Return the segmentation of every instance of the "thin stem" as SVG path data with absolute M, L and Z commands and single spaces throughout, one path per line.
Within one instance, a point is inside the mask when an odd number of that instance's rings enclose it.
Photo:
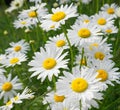
M 84 58 L 84 48 L 82 48 L 81 60 L 80 65 L 80 69 L 81 71 L 82 63 L 82 62 Z
M 99 0 L 97 0 L 96 3 L 96 13 L 98 13 L 99 7 Z
M 73 52 L 71 44 L 67 35 L 67 33 L 65 29 L 64 30 L 64 26 L 62 26 L 63 31 L 67 41 L 70 49 L 70 57 L 71 61 L 70 59 L 71 63 L 70 71 L 72 71 L 73 63 Z

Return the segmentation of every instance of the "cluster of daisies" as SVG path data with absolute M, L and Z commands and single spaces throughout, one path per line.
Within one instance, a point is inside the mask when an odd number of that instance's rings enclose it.
M 2 106 L 1 105 L 0 110 L 9 110 L 13 108 L 13 104 L 18 103 L 22 103 L 23 98 L 24 99 L 28 99 L 32 97 L 33 97 L 33 93 L 32 93 L 29 91 L 31 90 L 26 87 L 24 90 L 23 84 L 20 80 L 17 75 L 15 76 L 14 70 L 16 65 L 21 65 L 21 63 L 27 60 L 26 54 L 29 49 L 30 51 L 30 47 L 28 43 L 24 40 L 20 40 L 19 42 L 12 42 L 10 43 L 10 47 L 5 50 L 5 54 L 1 54 L 0 57 L 0 100 L 1 100 L 6 104 Z M 7 69 L 8 67 L 10 70 L 9 72 Z M 23 90 L 23 91 L 21 94 L 20 91 Z M 14 76 L 16 77 L 13 77 Z
M 44 45 L 44 47 L 40 47 L 40 50 L 34 53 L 32 60 L 28 62 L 29 70 L 28 70 L 31 74 L 31 78 L 37 76 L 37 80 L 40 80 L 40 82 L 44 82 L 46 79 L 49 81 L 54 83 L 54 88 L 50 87 L 48 88 L 48 92 L 44 98 L 43 96 L 43 104 L 48 106 L 47 109 L 54 110 L 87 110 L 93 108 L 91 107 L 99 108 L 98 101 L 103 100 L 103 91 L 106 91 L 109 85 L 114 86 L 114 82 L 119 83 L 120 75 L 119 68 L 115 67 L 115 63 L 111 60 L 113 56 L 112 53 L 112 45 L 107 43 L 108 35 L 118 32 L 118 28 L 114 24 L 116 19 L 118 18 L 118 14 L 119 10 L 118 6 L 114 3 L 110 5 L 106 4 L 102 7 L 100 11 L 94 15 L 90 16 L 83 14 L 78 15 L 77 11 L 77 7 L 73 4 L 69 5 L 62 5 L 56 8 L 52 8 L 51 13 L 49 13 L 45 6 L 46 4 L 36 0 L 31 0 L 31 2 L 35 2 L 35 6 L 31 6 L 30 9 L 25 10 L 21 11 L 19 15 L 17 20 L 13 23 L 16 29 L 20 28 L 33 30 L 32 29 L 33 26 L 39 26 L 46 32 L 51 31 L 49 30 L 55 31 L 63 29 L 63 33 L 48 38 L 48 40 Z M 0 93 L 0 98 L 4 100 L 5 105 L 1 107 L 0 106 L 1 110 L 10 110 L 13 106 L 14 103 L 22 103 L 22 99 L 28 99 L 33 96 L 33 93 L 29 93 L 29 89 L 27 88 L 21 93 L 17 94 L 16 90 L 23 89 L 22 84 L 17 77 L 11 79 L 12 76 L 10 72 L 7 77 L 4 74 L 5 70 L 2 68 L 14 67 L 17 65 L 21 65 L 21 63 L 27 60 L 26 54 L 28 50 L 30 50 L 29 44 L 24 40 L 22 40 L 16 43 L 14 42 L 10 43 L 10 48 L 6 49 L 6 54 L 0 57 L 1 68 Z M 66 20 L 73 17 L 77 19 L 70 29 L 66 29 Z

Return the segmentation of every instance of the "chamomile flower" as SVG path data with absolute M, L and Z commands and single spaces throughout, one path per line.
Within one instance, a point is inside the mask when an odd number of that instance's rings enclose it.
M 28 44 L 25 40 L 21 40 L 17 42 L 11 42 L 10 45 L 11 47 L 5 50 L 7 54 L 14 53 L 21 53 L 26 54 L 28 50 L 30 50 L 29 42 Z
M 96 38 L 96 36 L 102 35 L 102 32 L 101 34 L 100 29 L 96 28 L 98 27 L 90 23 L 86 24 L 86 23 L 79 22 L 79 25 L 77 22 L 72 26 L 70 27 L 73 29 L 69 30 L 68 31 L 68 36 L 70 40 L 71 44 L 76 46 L 81 45 L 81 46 L 86 42 L 95 38 Z
M 60 68 L 65 69 L 67 68 L 68 59 L 65 59 L 63 58 L 67 56 L 67 53 L 63 53 L 62 54 L 63 50 L 58 50 L 54 47 L 50 47 L 46 46 L 45 49 L 43 48 L 40 49 L 40 52 L 36 52 L 34 58 L 33 56 L 33 60 L 29 62 L 29 64 L 27 65 L 32 66 L 29 70 L 31 72 L 32 72 L 34 73 L 30 76 L 33 77 L 38 75 L 37 79 L 41 79 L 41 82 L 42 80 L 43 82 L 48 75 L 48 78 L 51 82 L 52 78 L 53 75 L 58 76 L 58 75 L 60 72 L 59 68 L 60 70 Z
M 115 14 L 118 16 L 116 17 L 120 17 L 120 7 L 118 7 L 115 12 Z
M 23 92 L 22 93 L 18 93 L 15 97 L 11 98 L 11 101 L 14 103 L 22 103 L 22 100 L 25 99 L 29 99 L 35 96 L 33 94 L 35 93 L 32 93 L 30 89 L 27 87 L 23 90 Z
M 111 44 L 107 44 L 106 41 L 107 43 L 107 38 L 104 38 L 104 39 L 101 37 L 96 37 L 96 38 L 92 40 L 87 42 L 84 44 L 83 45 L 85 53 L 88 53 L 90 50 L 92 52 L 94 48 L 98 49 L 97 48 L 102 46 L 103 47 L 104 47 L 109 50 L 111 49 Z
M 104 12 L 100 12 L 99 14 L 94 15 L 92 21 L 94 24 L 94 25 L 98 25 L 96 26 L 102 30 L 106 29 L 105 28 L 110 26 L 114 24 L 114 19 L 113 21 L 114 17 L 112 16 L 111 16 L 108 14 Z
M 47 104 L 48 103 L 51 109 L 54 105 L 55 105 L 59 103 L 63 103 L 65 99 L 65 97 L 66 96 L 62 95 L 63 96 L 57 95 L 55 91 L 50 91 L 52 92 L 47 93 L 45 97 L 44 98 L 43 104 Z
M 26 55 L 21 53 L 12 53 L 6 56 L 8 57 L 3 61 L 2 62 L 3 66 L 10 67 L 8 66 L 12 66 L 12 67 L 16 65 L 21 65 L 21 63 L 27 60 L 26 57 Z
M 31 21 L 31 25 L 32 24 L 36 25 L 39 21 L 40 23 L 40 21 L 42 18 L 42 17 L 46 15 L 47 11 L 45 7 L 46 4 L 44 3 L 40 3 L 42 4 L 39 4 L 35 6 L 31 6 L 30 9 L 24 10 L 21 12 L 20 13 L 18 17 L 18 19 L 27 19 Z
M 92 52 L 90 48 L 86 54 L 86 56 L 87 56 L 92 60 L 93 59 L 98 60 L 102 60 L 100 61 L 105 60 L 107 60 L 113 57 L 113 55 L 111 53 L 111 47 L 107 46 L 108 47 L 102 46 L 98 46 L 97 48 L 95 47 L 92 48 Z
M 52 108 L 52 110 L 57 110 L 55 109 L 62 110 L 80 110 L 80 108 L 79 101 L 74 99 L 70 99 L 72 100 L 66 100 L 62 103 L 55 104 Z
M 68 49 L 69 47 L 66 39 L 64 35 L 65 34 L 61 34 L 53 37 L 50 37 L 48 41 L 46 43 L 47 46 L 57 47 L 55 48 L 59 49 Z
M 82 105 L 83 104 L 87 102 L 89 102 L 89 108 L 92 106 L 92 103 L 90 103 L 91 99 L 92 100 L 97 103 L 95 100 L 100 100 L 102 99 L 102 95 L 99 91 L 101 87 L 101 85 L 99 81 L 101 79 L 96 79 L 96 77 L 97 73 L 93 70 L 95 69 L 85 68 L 81 68 L 81 71 L 80 71 L 78 66 L 74 68 L 73 69 L 72 74 L 68 72 L 64 71 L 64 76 L 61 76 L 57 83 L 56 82 L 57 92 L 58 95 L 63 95 L 63 93 L 65 97 L 72 100 L 73 99 L 75 98 L 78 99 L 79 103 L 80 101 Z M 86 106 L 88 106 L 87 104 Z M 84 110 L 83 108 L 82 110 Z M 87 108 L 86 110 L 88 110 Z
M 43 29 L 47 31 L 51 30 L 55 30 L 59 28 L 61 24 L 65 24 L 65 21 L 70 18 L 78 16 L 77 15 L 76 11 L 77 13 L 77 8 L 75 5 L 74 7 L 72 3 L 70 6 L 66 5 L 65 6 L 61 5 L 61 6 L 56 8 L 52 8 L 52 14 L 49 14 L 43 17 L 43 20 L 41 21 L 41 25 L 40 25 Z
M 14 0 L 10 3 L 10 7 L 5 10 L 5 13 L 11 13 L 13 11 L 22 7 L 24 3 L 24 0 Z
M 28 28 L 30 28 L 32 24 L 31 23 L 30 19 L 17 19 L 19 20 L 15 20 L 13 24 L 14 24 L 14 26 L 16 29 L 21 28 L 25 28 L 23 27 Z
M 116 26 L 112 25 L 110 27 L 106 27 L 103 31 L 104 33 L 110 35 L 108 34 L 113 34 L 118 32 L 118 28 Z
M 2 75 L 6 72 L 4 68 L 3 70 L 3 67 L 0 66 L 0 75 Z
M 87 15 L 83 14 L 84 15 L 80 15 L 77 19 L 76 21 L 79 25 L 80 21 L 84 23 L 90 23 L 92 19 L 92 18 Z
M 5 105 L 1 106 L 0 105 L 0 110 L 11 110 L 13 107 L 13 102 L 12 101 L 8 101 Z
M 101 90 L 105 90 L 109 87 L 107 86 L 110 85 L 114 86 L 113 81 L 114 81 L 120 84 L 120 79 L 119 81 L 120 77 L 120 73 L 118 72 L 119 68 L 114 67 L 115 65 L 115 63 L 110 60 L 103 60 L 105 61 L 97 60 L 93 60 L 92 62 L 92 66 L 95 70 L 97 73 L 96 79 L 97 78 L 101 78 L 100 82 L 102 82 L 102 86 L 103 86 Z
M 118 6 L 114 3 L 110 5 L 108 4 L 104 4 L 103 8 L 102 6 L 101 9 L 101 10 L 114 17 L 116 17 L 115 12 Z
M 19 79 L 18 79 L 16 75 L 16 77 L 12 79 L 12 75 L 10 74 L 9 73 L 8 77 L 2 76 L 0 76 L 0 81 L 1 79 L 0 84 L 0 99 L 4 98 L 4 102 L 5 104 L 8 100 L 9 99 L 10 99 L 16 95 L 17 94 L 16 90 L 18 90 L 22 89 L 22 83 L 20 83 Z

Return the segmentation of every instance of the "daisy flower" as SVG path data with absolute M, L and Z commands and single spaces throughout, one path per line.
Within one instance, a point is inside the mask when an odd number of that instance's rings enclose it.
M 102 61 L 98 60 L 93 60 L 92 63 L 92 68 L 94 68 L 97 73 L 96 79 L 97 78 L 101 78 L 100 82 L 102 82 L 102 86 L 103 86 L 101 90 L 105 90 L 109 87 L 107 86 L 110 85 L 114 86 L 114 84 L 112 82 L 114 81 L 120 84 L 120 80 L 119 82 L 120 77 L 120 73 L 118 72 L 116 72 L 120 69 L 113 66 L 115 66 L 115 63 L 110 60 L 106 60 Z
M 26 54 L 28 50 L 30 50 L 29 42 L 28 44 L 25 40 L 21 40 L 17 42 L 11 42 L 10 44 L 10 48 L 9 48 L 5 50 L 7 54 L 14 53 L 21 53 Z
M 34 94 L 33 96 L 34 92 L 33 94 L 30 89 L 27 87 L 23 90 L 23 92 L 22 93 L 18 93 L 14 98 L 11 98 L 11 101 L 14 103 L 22 103 L 22 100 L 25 99 L 29 99 L 34 97 Z
M 109 35 L 110 34 L 118 33 L 118 28 L 116 26 L 112 25 L 110 27 L 106 27 L 103 31 L 104 33 Z
M 99 46 L 96 48 L 97 47 L 92 48 L 92 52 L 90 48 L 86 54 L 86 56 L 92 60 L 93 59 L 97 60 L 97 59 L 102 61 L 103 60 L 107 60 L 113 57 L 114 56 L 110 54 L 111 52 L 111 47 L 107 46 L 108 47 L 103 46 Z
M 15 20 L 13 24 L 15 25 L 13 26 L 17 29 L 20 28 L 25 28 L 23 27 L 27 28 L 30 28 L 31 26 L 32 25 L 30 20 L 28 19 L 17 19 L 19 20 Z
M 5 60 L 0 63 L 4 64 L 2 65 L 7 67 L 11 66 L 13 67 L 13 66 L 17 65 L 21 65 L 21 63 L 27 60 L 26 57 L 26 55 L 21 53 L 12 53 L 6 56 L 8 57 L 5 59 L 3 59 Z
M 14 10 L 18 9 L 22 7 L 24 3 L 24 0 L 13 0 L 12 2 L 11 0 L 10 7 L 4 11 L 6 12 L 4 13 L 10 13 Z
M 59 49 L 64 49 L 62 50 L 66 49 L 70 48 L 69 47 L 66 39 L 64 35 L 65 34 L 61 34 L 53 37 L 50 37 L 48 41 L 46 43 L 47 46 L 57 47 L 55 48 Z
M 3 68 L 3 67 L 0 66 L 0 75 L 2 75 L 6 72 Z
M 96 101 L 94 100 L 100 100 L 102 99 L 102 95 L 99 91 L 101 87 L 101 85 L 99 81 L 101 79 L 97 79 L 96 77 L 97 73 L 95 73 L 94 69 L 86 68 L 81 68 L 81 72 L 78 66 L 74 68 L 73 69 L 72 74 L 68 72 L 64 71 L 64 76 L 61 76 L 57 83 L 56 82 L 57 92 L 58 95 L 63 95 L 63 93 L 65 97 L 71 100 L 75 98 L 80 102 L 81 102 L 82 106 L 84 107 L 85 106 L 87 107 L 88 105 L 82 105 L 84 104 L 87 102 L 89 102 L 89 108 L 93 105 L 93 101 L 97 106 L 93 106 L 98 108 L 98 106 Z M 90 104 L 91 99 L 92 101 Z M 83 108 L 81 109 L 84 110 Z M 87 108 L 86 110 L 88 110 Z
M 79 25 L 77 22 L 72 26 L 70 27 L 73 29 L 69 30 L 68 31 L 68 36 L 72 45 L 78 46 L 78 45 L 82 46 L 84 43 L 90 41 L 88 40 L 93 40 L 95 38 L 97 38 L 95 37 L 103 34 L 101 33 L 99 28 L 96 28 L 98 27 L 91 23 L 86 24 L 86 23 L 79 22 Z
M 61 6 L 56 8 L 52 8 L 52 14 L 49 14 L 43 17 L 43 20 L 41 21 L 41 25 L 40 25 L 43 29 L 47 31 L 51 30 L 55 30 L 59 28 L 61 24 L 65 24 L 66 23 L 64 22 L 70 18 L 78 16 L 77 15 L 77 8 L 75 5 L 74 7 L 72 3 L 70 6 L 66 5 L 65 6 L 61 5 Z
M 92 21 L 94 24 L 94 25 L 98 25 L 96 26 L 102 30 L 106 29 L 105 28 L 110 26 L 114 24 L 114 19 L 113 21 L 114 17 L 112 16 L 111 16 L 108 14 L 104 12 L 100 12 L 99 14 L 94 15 Z
M 0 110 L 11 110 L 13 107 L 13 102 L 12 101 L 8 101 L 5 105 L 1 106 L 0 105 Z
M 0 54 L 0 65 L 2 61 L 3 63 L 4 59 L 6 59 L 6 55 L 4 54 Z
M 114 17 L 116 17 L 115 12 L 118 6 L 114 3 L 110 4 L 112 5 L 106 4 L 105 3 L 103 7 L 101 7 L 101 10 Z
M 27 19 L 32 22 L 30 23 L 36 25 L 39 21 L 40 23 L 40 21 L 44 15 L 45 16 L 47 13 L 47 9 L 45 7 L 46 4 L 44 3 L 40 3 L 42 4 L 39 4 L 35 6 L 31 6 L 30 9 L 24 10 L 21 12 L 20 13 L 18 17 L 18 19 Z
M 115 14 L 118 16 L 116 17 L 120 17 L 120 7 L 118 7 L 115 12 Z
M 4 102 L 5 104 L 8 100 L 9 99 L 10 99 L 16 95 L 16 93 L 17 95 L 16 90 L 21 90 L 22 88 L 22 83 L 20 83 L 18 77 L 17 79 L 17 75 L 16 77 L 12 79 L 12 75 L 10 74 L 9 73 L 8 77 L 2 76 L 4 75 L 0 76 L 0 81 L 1 79 L 0 84 L 0 99 L 4 98 Z
M 90 23 L 92 19 L 92 18 L 87 15 L 83 14 L 79 16 L 76 21 L 79 25 L 80 21 L 84 23 Z
M 45 49 L 43 48 L 40 49 L 40 52 L 36 52 L 34 58 L 33 56 L 33 60 L 31 62 L 30 61 L 28 65 L 33 67 L 28 70 L 31 72 L 32 72 L 34 73 L 30 76 L 33 77 L 37 75 L 38 75 L 37 79 L 41 79 L 41 82 L 42 80 L 43 82 L 48 75 L 48 78 L 51 82 L 52 78 L 53 75 L 58 76 L 58 75 L 60 72 L 59 68 L 60 69 L 61 68 L 66 69 L 67 67 L 68 60 L 67 59 L 63 59 L 67 56 L 67 53 L 63 53 L 63 52 L 64 51 L 60 50 L 55 49 L 57 48 L 51 47 L 46 46 Z

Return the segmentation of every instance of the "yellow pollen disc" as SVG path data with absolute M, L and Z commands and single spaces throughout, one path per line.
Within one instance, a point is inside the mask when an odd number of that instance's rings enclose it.
M 13 86 L 11 82 L 5 82 L 2 86 L 2 90 L 8 92 L 6 91 L 10 91 L 11 90 Z
M 13 58 L 10 60 L 10 64 L 14 64 L 20 61 L 19 60 L 18 58 Z
M 58 40 L 56 43 L 57 48 L 58 47 L 61 47 L 65 45 L 67 43 L 63 40 Z
M 25 21 L 21 21 L 21 24 L 25 25 L 27 23 Z
M 63 12 L 62 11 L 54 13 L 51 17 L 51 20 L 57 22 L 65 18 L 66 14 Z
M 81 28 L 78 32 L 78 36 L 82 38 L 86 38 L 90 37 L 91 33 L 89 29 L 85 28 Z
M 71 83 L 71 89 L 76 92 L 80 92 L 78 93 L 83 92 L 88 88 L 88 83 L 85 79 L 81 78 L 78 78 L 74 79 Z
M 28 16 L 34 18 L 32 17 L 37 17 L 37 13 L 34 11 L 32 11 L 28 13 Z
M 60 96 L 59 96 L 55 94 L 54 97 L 54 101 L 57 102 L 63 102 L 65 98 L 64 95 Z
M 96 52 L 94 55 L 95 58 L 101 60 L 103 60 L 105 56 L 104 53 L 100 52 Z
M 83 21 L 85 22 L 83 23 L 89 23 L 91 21 L 87 19 Z
M 106 31 L 107 33 L 111 33 L 112 31 L 112 29 L 107 29 Z
M 114 14 L 114 9 L 113 8 L 109 8 L 108 10 L 107 8 L 107 13 L 110 14 Z
M 42 65 L 45 69 L 49 70 L 55 67 L 56 65 L 56 60 L 53 58 L 48 58 L 44 60 Z
M 97 23 L 100 25 L 105 25 L 106 23 L 106 19 L 102 18 L 98 19 Z
M 93 50 L 94 47 L 98 47 L 100 45 L 97 43 L 92 43 L 94 44 L 90 44 L 89 49 L 92 50 Z
M 12 104 L 11 100 L 10 102 L 9 100 L 6 104 L 6 106 L 8 106 Z
M 101 69 L 96 71 L 99 73 L 98 74 L 96 78 L 101 78 L 100 82 L 101 81 L 106 81 L 108 78 L 108 74 L 105 70 Z
M 80 65 L 86 65 L 86 61 L 87 60 L 84 59 L 80 60 Z
M 14 99 L 15 101 L 19 99 L 17 95 L 15 98 L 14 96 Z
M 66 107 L 62 109 L 64 110 L 69 110 L 66 108 Z
M 15 51 L 17 52 L 21 50 L 21 46 L 15 46 L 14 48 L 14 52 Z

